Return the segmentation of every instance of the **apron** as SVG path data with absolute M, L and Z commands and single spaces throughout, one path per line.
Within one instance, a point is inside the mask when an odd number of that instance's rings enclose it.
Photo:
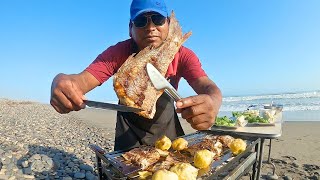
M 179 136 L 185 135 L 181 125 L 175 109 L 173 100 L 165 93 L 163 93 L 158 100 L 156 104 L 156 110 L 157 110 L 153 119 L 148 119 L 131 112 L 117 112 L 117 118 L 115 140 L 115 144 L 114 151 L 129 149 L 143 145 L 149 145 L 153 146 L 156 140 L 165 135 L 172 140 Z

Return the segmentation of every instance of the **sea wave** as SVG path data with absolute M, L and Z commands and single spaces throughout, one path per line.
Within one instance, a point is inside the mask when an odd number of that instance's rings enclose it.
M 283 105 L 283 111 L 303 111 L 316 110 L 320 110 L 320 91 L 313 91 L 311 92 L 292 93 L 274 94 L 264 95 L 242 96 L 224 97 L 220 111 L 242 111 L 246 110 L 249 106 L 254 105 L 261 105 L 273 103 Z M 107 102 L 117 104 L 119 101 L 109 101 Z
M 226 102 L 247 101 L 257 100 L 270 99 L 268 100 L 272 99 L 276 100 L 281 99 L 290 99 L 309 98 L 320 98 L 320 91 L 312 91 L 312 92 L 294 93 L 275 94 L 265 95 L 244 96 L 235 96 L 227 97 L 223 98 L 223 101 Z
M 223 102 L 220 111 L 242 111 L 246 109 L 251 105 L 260 105 L 274 103 L 283 105 L 283 111 L 301 111 L 316 110 L 320 110 L 320 91 L 311 91 L 313 92 L 293 93 L 276 94 L 266 95 L 245 96 L 239 97 L 227 97 L 223 98 Z
M 320 105 L 298 105 L 296 106 L 285 106 L 283 107 L 283 111 L 307 111 L 320 110 Z M 250 105 L 251 104 L 244 104 L 242 105 L 236 105 L 238 106 L 230 105 L 222 105 L 220 109 L 220 111 L 243 111 L 247 109 Z

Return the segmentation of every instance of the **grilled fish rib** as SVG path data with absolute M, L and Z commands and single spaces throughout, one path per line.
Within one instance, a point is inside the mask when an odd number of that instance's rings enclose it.
M 172 166 L 179 163 L 188 163 L 193 160 L 193 157 L 191 158 L 186 155 L 182 154 L 178 151 L 174 152 L 170 152 L 168 156 L 163 161 L 159 161 L 155 164 L 148 167 L 147 170 L 152 172 L 156 172 L 157 170 L 164 169 L 169 170 L 171 166 Z
M 164 77 L 169 66 L 182 44 L 191 36 L 191 32 L 187 33 L 183 35 L 182 30 L 178 22 L 175 17 L 174 12 L 172 12 L 170 18 L 169 31 L 168 35 L 166 39 L 160 46 L 156 48 L 151 46 L 147 47 L 142 50 L 137 54 L 133 54 L 127 59 L 114 76 L 114 82 L 113 80 L 114 89 L 120 101 L 120 103 L 128 106 L 142 109 L 144 110 L 138 113 L 138 114 L 151 120 L 154 116 L 156 111 L 156 102 L 163 92 L 164 91 L 157 91 L 152 84 L 147 74 L 146 69 L 146 64 L 149 63 L 153 64 L 159 71 Z
M 123 158 L 133 164 L 140 166 L 142 170 L 146 169 L 146 168 L 155 163 L 160 159 L 160 155 L 157 150 L 153 147 L 145 146 L 143 146 L 139 148 L 135 148 L 123 154 L 122 155 Z
M 192 145 L 187 148 L 186 151 L 190 152 L 193 156 L 197 151 L 201 150 L 206 149 L 210 151 L 215 153 L 215 156 L 220 156 L 223 151 L 223 148 L 227 148 L 234 138 L 228 135 L 222 135 L 220 136 L 208 136 L 206 137 L 200 142 Z

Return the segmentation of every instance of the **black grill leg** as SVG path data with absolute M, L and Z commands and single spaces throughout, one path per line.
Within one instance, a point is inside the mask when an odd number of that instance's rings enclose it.
M 271 163 L 270 156 L 271 158 L 271 149 L 272 143 L 272 139 L 270 139 L 269 148 L 268 159 L 268 163 Z
M 272 165 L 273 167 L 273 175 L 275 175 L 276 166 L 271 162 L 271 153 L 272 143 L 272 139 L 270 139 L 269 148 L 268 159 L 268 163 Z
M 98 172 L 98 178 L 101 180 L 103 176 L 102 171 L 102 165 L 101 158 L 98 157 L 98 155 L 96 155 L 97 164 Z
M 261 138 L 260 149 L 259 156 L 259 160 L 257 170 L 257 179 L 260 179 L 262 163 L 263 161 L 263 156 L 264 142 L 265 139 L 263 138 Z
M 250 178 L 250 180 L 252 179 L 253 180 L 257 179 L 255 178 L 257 173 L 257 160 L 259 160 L 259 147 L 261 142 L 260 142 L 255 145 L 256 159 L 255 163 L 253 165 L 252 170 L 252 174 Z

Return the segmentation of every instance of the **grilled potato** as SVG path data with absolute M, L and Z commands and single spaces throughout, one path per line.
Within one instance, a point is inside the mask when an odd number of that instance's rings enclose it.
M 179 151 L 184 149 L 187 148 L 188 144 L 188 140 L 187 142 L 186 140 L 182 138 L 179 138 L 177 139 L 172 142 L 172 147 L 174 150 L 178 150 Z
M 171 171 L 177 174 L 179 178 L 179 180 L 196 180 L 198 173 L 198 169 L 192 166 L 191 164 L 187 163 L 179 163 L 170 168 L 170 172 Z
M 208 175 L 210 173 L 211 167 L 212 166 L 208 166 L 208 167 L 200 169 L 199 168 L 198 175 L 200 177 L 206 175 Z
M 208 167 L 211 163 L 212 162 L 215 155 L 216 154 L 206 149 L 203 150 L 200 150 L 195 153 L 194 158 L 194 164 L 196 167 L 201 169 L 204 168 Z
M 164 135 L 165 136 L 163 136 L 155 142 L 155 147 L 164 151 L 168 150 L 171 146 L 172 143 L 170 139 Z
M 165 169 L 162 169 L 157 171 L 153 174 L 152 179 L 153 180 L 179 180 L 178 175 L 176 173 L 169 171 Z
M 157 148 L 156 149 L 162 158 L 163 157 L 167 157 L 169 153 L 170 152 L 166 150 L 162 150 Z
M 246 145 L 247 146 L 245 141 L 241 139 L 237 138 L 239 139 L 235 139 L 231 142 L 229 147 L 233 153 L 233 154 L 237 155 L 244 151 L 246 149 Z
M 140 171 L 138 172 L 139 176 L 139 180 L 143 180 L 148 178 L 147 177 L 151 176 L 153 174 L 151 172 L 147 171 Z

